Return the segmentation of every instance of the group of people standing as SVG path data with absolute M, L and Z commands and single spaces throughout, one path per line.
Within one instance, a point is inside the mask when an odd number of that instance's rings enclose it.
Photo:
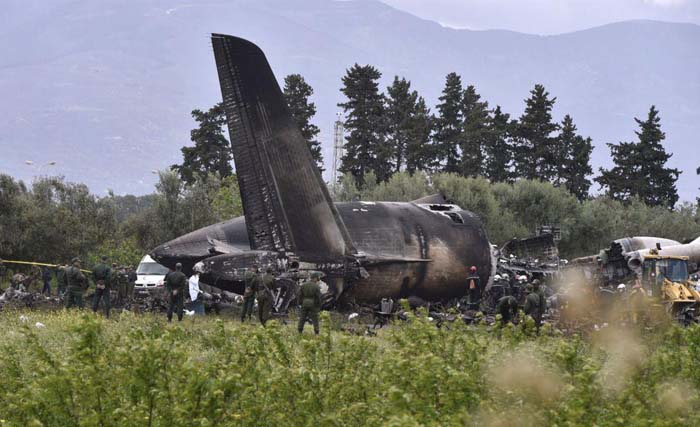
M 103 256 L 100 263 L 96 264 L 91 271 L 92 278 L 95 285 L 95 291 L 93 297 L 92 309 L 95 313 L 102 302 L 107 319 L 109 318 L 111 309 L 111 292 L 116 290 L 117 304 L 123 305 L 132 300 L 137 275 L 132 267 L 120 267 L 115 263 L 109 266 L 107 257 Z M 74 258 L 69 266 L 60 267 L 57 273 L 60 294 L 61 287 L 65 287 L 64 296 L 66 308 L 79 307 L 84 307 L 84 293 L 88 290 L 90 283 L 88 276 L 81 270 L 82 262 L 79 258 Z

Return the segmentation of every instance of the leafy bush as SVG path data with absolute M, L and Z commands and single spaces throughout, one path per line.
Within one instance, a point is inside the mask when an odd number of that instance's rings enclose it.
M 511 326 L 502 329 L 454 324 L 438 329 L 422 312 L 408 321 L 380 331 L 377 337 L 365 337 L 330 330 L 328 313 L 323 315 L 321 336 L 298 335 L 294 327 L 271 322 L 267 328 L 214 318 L 188 319 L 181 324 L 166 324 L 163 317 L 124 314 L 111 322 L 94 315 L 74 312 L 25 313 L 29 320 L 20 321 L 21 312 L 0 313 L 0 425 L 93 426 L 351 426 L 582 425 L 699 425 L 700 417 L 693 409 L 699 401 L 700 376 L 696 363 L 700 355 L 700 326 L 686 329 L 674 327 L 641 336 L 624 331 L 599 332 L 589 336 L 565 337 L 550 329 L 537 336 Z

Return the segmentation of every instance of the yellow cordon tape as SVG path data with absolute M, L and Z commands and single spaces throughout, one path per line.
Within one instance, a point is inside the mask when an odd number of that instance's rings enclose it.
M 22 264 L 27 265 L 45 266 L 50 267 L 60 267 L 60 265 L 55 264 L 41 263 L 37 262 L 19 261 L 14 261 L 2 259 L 2 263 Z M 92 271 L 88 270 L 81 269 L 82 272 L 91 273 L 91 272 Z

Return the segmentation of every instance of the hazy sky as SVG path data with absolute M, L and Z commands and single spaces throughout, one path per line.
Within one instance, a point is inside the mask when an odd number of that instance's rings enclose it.
M 574 31 L 614 22 L 635 19 L 647 19 L 700 24 L 700 0 L 381 0 L 385 3 L 423 18 L 439 22 L 449 27 L 476 29 L 503 29 L 536 34 L 553 34 Z

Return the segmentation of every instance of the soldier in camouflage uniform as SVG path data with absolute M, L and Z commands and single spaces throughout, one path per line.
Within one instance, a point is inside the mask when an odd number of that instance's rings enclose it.
M 165 286 L 169 295 L 169 304 L 167 314 L 168 322 L 172 321 L 173 312 L 177 311 L 178 322 L 182 320 L 183 315 L 185 292 L 187 291 L 188 283 L 187 277 L 182 272 L 182 264 L 177 262 L 175 271 L 167 274 L 165 281 Z
M 259 321 L 264 327 L 266 322 L 269 319 L 273 302 L 273 291 L 275 284 L 275 278 L 273 274 L 273 270 L 271 267 L 267 267 L 266 272 L 261 279 L 258 287 L 257 294 L 258 309 Z
M 529 293 L 526 298 L 524 306 L 524 312 L 535 320 L 535 323 L 538 330 L 541 327 L 543 314 L 545 313 L 546 307 L 546 300 L 543 292 L 540 288 L 540 282 L 536 278 L 528 287 Z
M 58 297 L 64 297 L 66 290 L 66 283 L 65 272 L 68 267 L 66 264 L 57 267 L 56 275 L 58 286 Z
M 241 321 L 245 322 L 246 315 L 250 321 L 253 312 L 253 308 L 255 300 L 257 288 L 259 287 L 260 278 L 259 275 L 259 268 L 258 264 L 253 264 L 252 271 L 246 271 L 244 278 L 245 285 L 243 299 L 243 308 L 241 317 Z
M 516 298 L 509 295 L 507 295 L 500 298 L 496 306 L 496 313 L 501 315 L 501 325 L 505 326 L 504 325 L 515 320 L 518 312 L 518 306 Z
M 81 261 L 78 257 L 72 260 L 72 265 L 65 269 L 65 274 L 66 296 L 65 303 L 67 309 L 73 307 L 84 308 L 83 294 L 88 287 L 88 281 L 85 275 L 80 271 Z
M 110 290 L 112 278 L 112 271 L 107 264 L 107 257 L 103 256 L 101 262 L 94 266 L 92 272 L 96 287 L 92 306 L 93 312 L 96 312 L 99 306 L 100 300 L 103 301 L 106 317 L 109 318 L 111 306 L 110 295 Z
M 115 264 L 113 264 L 113 280 L 114 288 L 117 292 L 117 304 L 123 306 L 125 302 L 127 297 L 128 287 L 128 280 L 123 268 L 124 267 L 119 267 Z
M 311 273 L 311 280 L 304 283 L 301 288 L 301 292 L 300 296 L 301 300 L 301 306 L 299 318 L 298 329 L 299 333 L 302 333 L 307 320 L 311 321 L 314 328 L 314 333 L 319 335 L 319 314 L 322 302 L 321 299 L 321 291 L 319 281 L 322 273 L 316 272 Z

